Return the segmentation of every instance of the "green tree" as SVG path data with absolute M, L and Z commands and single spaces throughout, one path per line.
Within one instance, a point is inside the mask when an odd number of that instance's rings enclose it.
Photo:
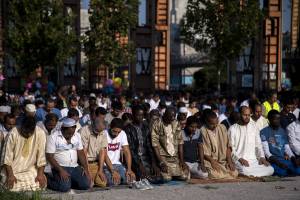
M 90 0 L 90 15 L 89 19 L 90 23 L 90 30 L 86 32 L 86 36 L 84 39 L 85 52 L 89 61 L 89 65 L 99 67 L 107 67 L 113 70 L 117 67 L 128 64 L 133 58 L 135 54 L 133 42 L 129 40 L 127 43 L 120 42 L 120 38 L 129 36 L 129 32 L 130 28 L 135 27 L 137 23 L 137 13 L 139 1 L 137 0 Z
M 250 42 L 255 37 L 258 32 L 260 20 L 262 16 L 262 13 L 259 7 L 259 0 L 188 0 L 186 13 L 181 23 L 182 30 L 181 34 L 185 36 L 185 42 L 193 47 L 198 51 L 203 51 L 209 53 L 211 62 L 217 69 L 219 76 L 218 90 L 220 91 L 220 73 L 230 59 L 236 58 L 241 52 Z
M 70 13 L 65 15 L 64 8 L 62 0 L 8 0 L 8 27 L 6 31 L 6 45 L 8 48 L 9 55 L 14 58 L 21 72 L 27 74 L 33 71 L 37 66 L 48 67 L 53 67 L 62 66 L 71 55 L 72 57 L 79 47 L 79 40 L 75 32 L 74 26 L 75 16 Z

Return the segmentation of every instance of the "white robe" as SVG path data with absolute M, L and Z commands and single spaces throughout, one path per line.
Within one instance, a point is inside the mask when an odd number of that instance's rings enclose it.
M 260 131 L 264 128 L 268 126 L 269 125 L 268 121 L 265 117 L 261 116 L 257 121 L 254 121 L 251 117 L 251 121 L 253 121 L 256 125 L 256 126 L 259 130 Z
M 287 132 L 290 146 L 293 151 L 296 155 L 300 156 L 300 121 L 298 120 L 296 120 L 296 121 L 292 123 L 288 126 L 287 127 Z
M 240 174 L 248 176 L 254 176 L 258 177 L 265 176 L 271 176 L 275 170 L 270 166 L 258 165 L 258 159 L 265 156 L 263 151 L 262 144 L 260 137 L 260 132 L 253 121 L 250 121 L 248 124 L 243 126 L 238 124 L 235 124 L 230 127 L 228 132 L 229 134 L 230 141 L 232 145 L 232 156 L 235 163 L 236 167 Z M 238 161 L 241 157 L 249 162 L 249 167 L 242 166 L 239 161 Z

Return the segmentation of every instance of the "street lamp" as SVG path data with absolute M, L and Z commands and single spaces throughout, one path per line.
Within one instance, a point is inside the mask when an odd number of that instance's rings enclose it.
M 180 35 L 180 41 L 183 45 L 183 56 L 184 68 L 183 65 L 180 65 L 181 77 L 181 86 L 182 84 L 185 85 L 185 63 L 186 65 L 185 60 L 186 53 L 185 50 L 185 41 L 186 37 L 184 35 Z M 183 71 L 183 73 L 181 72 Z M 183 67 L 183 70 L 182 69 Z

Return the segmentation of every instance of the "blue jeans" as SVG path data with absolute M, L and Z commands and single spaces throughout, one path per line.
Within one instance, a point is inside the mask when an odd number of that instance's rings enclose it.
M 117 171 L 120 174 L 121 178 L 121 184 L 127 184 L 126 171 L 125 167 L 123 165 L 117 164 L 113 164 L 113 169 Z M 111 173 L 105 165 L 104 169 L 103 169 L 107 179 L 108 185 L 109 186 L 115 185 L 114 184 L 112 179 L 112 175 Z
M 274 168 L 274 175 L 281 176 L 281 177 L 291 175 L 300 175 L 300 167 L 296 167 L 292 161 L 283 159 L 282 158 L 278 158 L 278 160 L 282 163 L 283 163 L 288 166 L 288 169 L 283 169 L 278 166 L 279 165 L 273 164 L 272 163 L 272 167 Z
M 69 191 L 71 188 L 81 190 L 86 190 L 90 188 L 90 183 L 86 175 L 82 175 L 83 171 L 81 167 L 77 166 L 78 167 L 63 167 L 66 172 L 70 175 L 69 179 L 66 181 L 62 180 L 60 176 L 58 171 L 54 169 L 52 169 L 52 176 L 47 176 L 48 186 L 48 188 L 56 191 L 65 192 Z

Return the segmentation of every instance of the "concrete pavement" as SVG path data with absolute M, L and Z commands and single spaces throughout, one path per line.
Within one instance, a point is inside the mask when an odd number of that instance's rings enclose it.
M 116 189 L 92 191 L 88 192 L 77 192 L 74 194 L 51 194 L 45 195 L 56 199 L 71 200 L 128 200 L 161 200 L 159 199 L 168 200 L 220 200 L 274 200 L 300 200 L 300 177 L 293 177 L 289 178 L 286 178 L 279 181 L 271 182 L 247 182 L 227 183 L 205 184 L 184 184 L 172 186 L 160 186 L 156 187 L 152 190 L 142 191 L 131 189 L 125 187 Z

